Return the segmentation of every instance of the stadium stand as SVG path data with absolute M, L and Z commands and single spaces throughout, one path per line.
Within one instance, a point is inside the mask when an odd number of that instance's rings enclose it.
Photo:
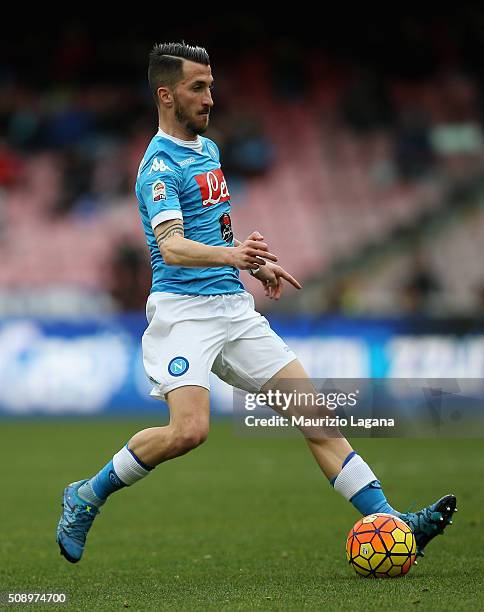
M 484 139 L 480 118 L 478 81 L 462 71 L 443 69 L 418 81 L 387 73 L 383 79 L 354 64 L 319 55 L 291 63 L 282 50 L 272 62 L 246 50 L 230 75 L 222 69 L 211 134 L 226 154 L 228 180 L 232 195 L 235 226 L 240 237 L 260 227 L 285 266 L 303 281 L 319 282 L 343 261 L 361 256 L 370 245 L 388 243 L 398 229 L 415 226 L 424 215 L 447 215 L 448 192 L 457 193 L 479 176 L 484 158 Z M 2 86 L 1 120 L 6 135 L 0 144 L 0 294 L 28 288 L 39 292 L 69 287 L 98 296 L 106 292 L 119 244 L 142 246 L 143 239 L 133 189 L 139 159 L 154 129 L 154 113 L 144 85 L 135 87 L 105 83 L 60 87 L 40 91 L 7 81 Z M 455 295 L 450 310 L 478 308 L 481 260 L 472 255 L 484 232 L 483 216 L 476 213 L 470 221 L 456 217 L 445 236 L 423 250 L 444 291 Z M 381 271 L 361 295 L 362 308 L 403 309 L 397 293 L 405 284 L 405 269 L 400 252 L 387 261 L 389 272 Z M 93 55 L 80 36 L 76 45 L 67 45 L 56 69 L 70 72 L 72 62 L 80 65 Z M 364 296 L 381 294 L 379 286 L 393 291 L 394 299 L 370 300 Z M 102 302 L 105 308 L 123 307 L 118 295 Z M 436 256 L 445 241 L 452 264 Z M 147 254 L 140 256 L 142 274 L 148 275 Z M 246 283 L 259 297 L 261 288 L 250 278 Z M 390 289 L 384 280 L 390 275 L 395 285 Z M 411 245 L 403 258 L 413 258 Z

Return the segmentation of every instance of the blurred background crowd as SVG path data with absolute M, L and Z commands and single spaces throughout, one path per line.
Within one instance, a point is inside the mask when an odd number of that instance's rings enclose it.
M 157 119 L 146 78 L 147 55 L 154 42 L 185 39 L 187 43 L 204 45 L 209 52 L 215 80 L 214 106 L 208 135 L 218 143 L 232 199 L 235 234 L 241 239 L 254 229 L 261 230 L 283 265 L 305 285 L 305 290 L 277 304 L 263 300 L 258 284 L 242 272 L 245 285 L 257 295 L 259 310 L 375 316 L 398 315 L 455 318 L 484 317 L 484 73 L 481 65 L 484 49 L 484 7 L 463 7 L 457 16 L 422 14 L 363 22 L 348 17 L 323 23 L 300 17 L 281 25 L 243 13 L 195 18 L 187 25 L 179 19 L 169 28 L 146 24 L 143 28 L 130 27 L 128 16 L 114 26 L 77 19 L 50 30 L 31 28 L 26 36 L 4 32 L 0 67 L 0 314 L 48 315 L 143 311 L 152 275 L 133 190 L 138 166 L 147 144 L 156 131 Z

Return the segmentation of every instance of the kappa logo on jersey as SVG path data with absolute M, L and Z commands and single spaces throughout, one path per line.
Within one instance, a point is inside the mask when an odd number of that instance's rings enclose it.
M 183 356 L 179 356 L 174 358 L 170 361 L 168 366 L 168 370 L 171 375 L 176 377 L 184 374 L 189 368 L 189 363 L 187 359 Z
M 226 181 L 221 168 L 217 168 L 206 173 L 195 176 L 195 179 L 199 186 L 202 198 L 202 206 L 209 206 L 228 201 L 230 197 L 227 186 Z
M 173 171 L 170 167 L 165 164 L 163 160 L 159 160 L 155 157 L 153 161 L 150 169 L 148 173 L 148 175 L 155 171 L 161 171 L 159 172 L 169 171 Z
M 227 213 L 223 213 L 219 218 L 222 239 L 226 242 L 231 244 L 233 240 L 233 232 L 232 228 L 230 215 Z
M 157 181 L 152 185 L 152 190 L 153 202 L 155 202 L 166 199 L 166 187 L 164 182 L 162 181 Z

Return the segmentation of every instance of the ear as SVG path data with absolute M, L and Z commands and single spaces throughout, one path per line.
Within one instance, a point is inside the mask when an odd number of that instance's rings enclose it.
M 165 87 L 159 87 L 157 90 L 157 94 L 160 106 L 160 107 L 171 108 L 174 103 L 173 95 L 169 88 Z

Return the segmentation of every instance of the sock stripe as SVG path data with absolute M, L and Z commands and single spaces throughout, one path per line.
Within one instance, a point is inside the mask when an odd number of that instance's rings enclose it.
M 154 467 L 149 466 L 142 462 L 130 448 L 129 450 L 128 444 L 126 444 L 126 448 L 129 452 L 133 458 L 138 464 L 140 466 L 147 471 L 150 471 L 154 469 Z
M 342 465 L 342 468 L 344 468 L 347 463 L 357 454 L 356 451 L 351 451 L 345 459 Z

